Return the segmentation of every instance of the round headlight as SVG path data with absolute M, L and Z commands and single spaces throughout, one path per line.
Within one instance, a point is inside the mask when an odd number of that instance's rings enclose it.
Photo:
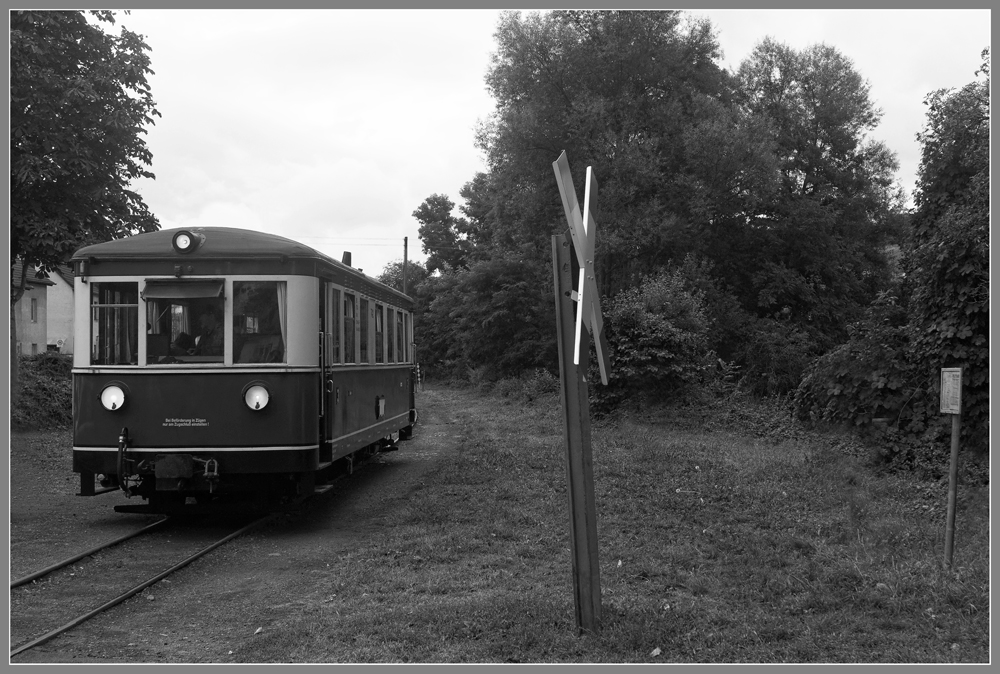
M 172 244 L 175 250 L 179 253 L 191 253 L 201 242 L 204 237 L 186 230 L 182 230 L 173 235 Z
M 247 405 L 250 409 L 257 410 L 263 409 L 269 403 L 269 393 L 266 387 L 261 384 L 253 384 L 246 388 L 244 394 L 244 399 Z
M 112 384 L 107 386 L 103 389 L 100 397 L 102 405 L 111 412 L 122 408 L 125 402 L 125 392 L 122 387 L 116 384 Z

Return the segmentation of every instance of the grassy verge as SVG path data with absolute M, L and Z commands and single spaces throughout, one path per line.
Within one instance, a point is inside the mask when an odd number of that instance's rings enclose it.
M 919 483 L 905 475 L 879 475 L 836 447 L 833 438 L 803 433 L 788 441 L 735 430 L 724 424 L 678 423 L 645 415 L 595 423 L 593 435 L 603 597 L 603 628 L 598 636 L 577 637 L 573 618 L 563 440 L 558 398 L 546 394 L 529 403 L 467 392 L 461 406 L 450 405 L 456 454 L 412 493 L 399 496 L 368 545 L 340 557 L 295 618 L 276 623 L 246 647 L 242 657 L 252 662 L 989 662 L 989 543 L 988 486 L 961 487 L 954 569 L 941 569 L 947 486 L 942 483 Z M 435 391 L 426 391 L 421 402 L 427 423 L 434 423 Z

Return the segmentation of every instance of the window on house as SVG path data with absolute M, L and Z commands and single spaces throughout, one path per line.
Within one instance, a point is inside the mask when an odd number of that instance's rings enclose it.
M 33 323 L 37 323 L 38 319 L 38 302 L 37 298 L 30 298 L 30 321 Z
M 90 286 L 91 294 L 91 363 L 95 365 L 137 364 L 138 326 L 138 284 L 134 282 L 92 282 Z

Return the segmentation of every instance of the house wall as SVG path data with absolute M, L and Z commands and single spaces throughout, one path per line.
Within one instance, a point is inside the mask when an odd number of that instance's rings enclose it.
M 16 339 L 18 352 L 24 355 L 44 352 L 47 347 L 47 336 L 46 319 L 47 315 L 46 286 L 38 285 L 30 290 L 26 290 L 15 308 L 16 318 Z M 37 303 L 36 320 L 31 320 L 31 299 L 35 299 Z
M 74 310 L 75 312 L 73 289 L 59 274 L 52 274 L 50 278 L 55 284 L 47 289 L 47 345 L 57 345 L 59 340 L 63 340 L 63 346 L 59 349 L 60 353 L 73 354 L 74 320 Z

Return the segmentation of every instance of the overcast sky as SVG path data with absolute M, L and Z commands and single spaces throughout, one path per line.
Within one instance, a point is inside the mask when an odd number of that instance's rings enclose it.
M 443 193 L 459 204 L 459 189 L 485 166 L 474 144 L 475 126 L 494 110 L 483 80 L 490 61 L 498 12 L 489 10 L 135 10 L 118 23 L 146 37 L 155 73 L 149 80 L 160 114 L 145 140 L 153 154 L 154 180 L 135 185 L 164 228 L 231 225 L 294 238 L 338 259 L 351 249 L 355 266 L 376 277 L 388 262 L 402 258 L 403 237 L 409 237 L 409 259 L 424 260 L 412 212 L 432 193 Z M 693 10 L 713 21 L 724 53 L 723 67 L 734 69 L 767 34 L 797 49 L 822 41 L 838 48 L 871 84 L 871 98 L 885 113 L 873 136 L 895 151 L 902 166 L 897 179 L 909 196 L 920 157 L 915 135 L 924 124 L 924 95 L 939 88 L 958 87 L 972 81 L 990 37 L 989 10 Z

